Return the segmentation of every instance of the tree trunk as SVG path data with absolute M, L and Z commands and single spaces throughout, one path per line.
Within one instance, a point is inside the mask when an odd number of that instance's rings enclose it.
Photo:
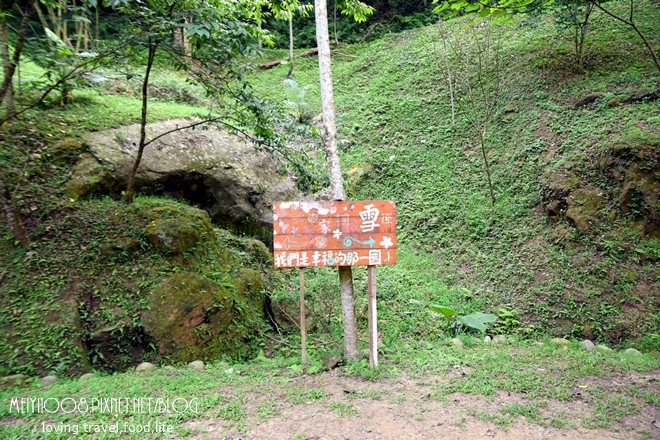
M 8 65 L 3 65 L 4 78 L 2 83 L 0 86 L 0 106 L 4 101 L 12 85 L 13 77 L 15 70 L 19 63 L 21 52 L 27 36 L 27 31 L 30 21 L 29 17 L 30 17 L 34 3 L 33 1 L 29 1 L 24 12 L 23 18 L 19 29 L 15 46 L 13 56 Z
M 132 203 L 135 195 L 135 179 L 141 160 L 146 143 L 147 105 L 148 107 L 148 91 L 150 71 L 153 65 L 155 55 L 157 48 L 157 43 L 149 43 L 148 61 L 142 87 L 142 110 L 141 115 L 140 138 L 137 155 L 136 159 L 128 179 L 127 188 L 124 197 L 125 203 Z
M 334 0 L 333 20 L 333 24 L 334 42 L 337 46 L 339 44 L 337 34 L 337 0 Z
M 660 73 L 660 60 L 654 51 L 653 47 L 647 39 L 642 33 L 634 22 L 634 0 L 630 0 L 630 12 L 628 21 L 626 19 L 616 15 L 609 11 L 603 8 L 603 7 L 598 0 L 591 0 L 592 4 L 606 14 L 615 19 L 622 22 L 627 25 L 633 28 L 638 35 L 640 37 L 650 53 L 654 63 Z
M 289 31 L 289 68 L 288 72 L 286 76 L 287 79 L 291 78 L 294 66 L 294 56 L 293 51 L 294 47 L 293 32 L 292 22 L 293 12 L 292 12 L 288 19 Z
M 13 200 L 7 184 L 3 170 L 0 168 L 0 199 L 7 223 L 15 239 L 20 242 L 22 246 L 27 247 L 30 243 L 29 237 L 25 229 L 19 214 L 18 208 Z
M 9 76 L 9 68 L 11 61 L 9 52 L 8 29 L 6 18 L 2 17 L 0 20 L 0 50 L 4 77 Z M 6 91 L 6 117 L 12 116 L 16 111 L 15 107 L 13 83 L 11 81 Z
M 322 109 L 324 128 L 324 138 L 329 166 L 332 196 L 333 200 L 346 200 L 346 194 L 343 183 L 338 153 L 333 90 L 331 71 L 331 63 L 326 0 L 315 0 L 316 31 L 320 74 L 320 83 L 322 103 Z M 357 324 L 355 314 L 355 302 L 353 290 L 352 271 L 351 266 L 341 266 L 339 270 L 340 287 L 344 328 L 344 350 L 347 360 L 356 360 L 359 356 Z

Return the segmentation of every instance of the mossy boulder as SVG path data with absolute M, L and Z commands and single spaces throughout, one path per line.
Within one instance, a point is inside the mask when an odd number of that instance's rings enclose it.
M 621 105 L 621 101 L 617 98 L 616 97 L 609 99 L 606 104 L 607 109 L 608 108 L 612 108 L 617 107 Z
M 578 177 L 572 172 L 558 170 L 544 175 L 541 180 L 540 185 L 542 189 L 542 195 L 545 201 L 549 201 L 559 199 L 563 199 L 574 189 L 579 185 L 580 181 Z
M 174 362 L 190 362 L 198 359 L 209 360 L 217 359 L 223 355 L 236 356 L 247 355 L 252 349 L 248 342 L 257 327 L 262 299 L 258 291 L 262 284 L 256 282 L 252 287 L 246 282 L 238 283 L 227 280 L 221 285 L 210 279 L 192 272 L 179 272 L 166 279 L 156 287 L 149 297 L 149 308 L 142 313 L 142 322 L 149 336 L 153 338 L 160 354 L 170 356 Z M 244 277 L 255 281 L 253 274 L 244 273 Z
M 115 185 L 115 181 L 111 173 L 98 161 L 91 155 L 87 153 L 80 154 L 80 161 L 73 167 L 71 180 L 67 183 L 65 189 L 68 196 L 73 199 L 76 200 L 86 195 L 97 193 L 107 193 Z
M 349 191 L 353 193 L 357 192 L 369 179 L 373 174 L 374 169 L 372 164 L 368 163 L 359 163 L 350 168 L 346 174 L 347 186 Z
M 180 254 L 191 248 L 203 237 L 208 240 L 214 240 L 214 233 L 210 219 L 205 211 L 193 207 L 181 208 L 170 206 L 152 208 L 147 212 L 147 216 L 152 219 L 148 225 L 145 232 L 148 239 L 160 252 L 172 254 Z
M 101 255 L 106 256 L 111 256 L 116 255 L 122 252 L 132 253 L 138 251 L 140 248 L 140 243 L 136 240 L 130 237 L 119 237 L 112 239 L 107 239 L 101 242 L 99 246 L 99 250 Z
M 242 293 L 256 292 L 260 290 L 263 286 L 263 281 L 261 275 L 258 271 L 252 269 L 246 268 L 242 268 L 238 270 L 237 276 L 237 280 L 240 281 L 239 287 Z
M 47 148 L 47 152 L 52 158 L 54 164 L 64 164 L 73 162 L 77 156 L 83 149 L 83 144 L 82 140 L 75 138 L 65 138 L 51 145 Z
M 579 230 L 585 233 L 589 232 L 592 225 L 598 219 L 602 209 L 606 206 L 606 200 L 601 189 L 591 187 L 576 189 L 566 199 L 567 207 L 566 216 L 575 226 Z
M 660 134 L 652 130 L 633 127 L 622 134 L 610 147 L 606 149 L 600 160 L 600 168 L 602 173 L 616 184 L 613 195 L 618 202 L 620 210 L 643 224 L 641 232 L 644 237 L 660 238 Z
M 648 235 L 654 238 L 660 238 L 660 163 L 653 168 L 647 168 L 640 164 L 633 164 L 625 173 L 625 180 L 618 200 L 622 211 L 628 213 L 636 218 L 642 218 L 645 220 L 644 235 Z
M 603 93 L 597 92 L 592 92 L 584 96 L 576 102 L 574 106 L 576 109 L 590 104 L 603 97 Z
M 545 210 L 548 216 L 552 221 L 557 222 L 567 206 L 566 199 L 571 192 L 579 185 L 580 181 L 578 177 L 573 172 L 560 171 L 556 171 L 543 176 L 540 183 L 542 199 L 545 205 Z

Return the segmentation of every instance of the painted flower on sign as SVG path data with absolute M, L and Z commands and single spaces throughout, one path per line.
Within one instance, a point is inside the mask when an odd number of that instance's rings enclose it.
M 383 248 L 388 249 L 393 246 L 393 243 L 391 238 L 387 236 L 384 236 L 382 241 L 379 243 Z

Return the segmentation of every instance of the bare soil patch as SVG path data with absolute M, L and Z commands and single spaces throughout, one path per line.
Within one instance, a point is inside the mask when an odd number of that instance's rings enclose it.
M 205 416 L 184 425 L 197 433 L 190 438 L 199 439 L 265 440 L 316 439 L 356 440 L 361 439 L 415 439 L 442 440 L 491 438 L 512 440 L 559 439 L 597 440 L 606 439 L 647 439 L 660 438 L 660 430 L 654 426 L 654 421 L 660 420 L 660 408 L 648 405 L 643 412 L 618 421 L 616 426 L 608 430 L 583 428 L 582 421 L 589 418 L 593 410 L 593 403 L 577 395 L 569 402 L 542 398 L 532 399 L 525 395 L 501 391 L 491 396 L 481 396 L 459 393 L 444 395 L 437 392 L 439 384 L 446 383 L 448 377 L 433 376 L 388 378 L 371 381 L 329 372 L 322 374 L 291 379 L 286 383 L 266 383 L 259 385 L 239 385 L 221 390 L 227 397 L 241 403 L 245 415 L 239 420 L 227 420 L 220 417 Z M 532 408 L 533 416 L 527 417 L 514 412 Z M 576 393 L 585 393 L 584 389 L 575 389 Z

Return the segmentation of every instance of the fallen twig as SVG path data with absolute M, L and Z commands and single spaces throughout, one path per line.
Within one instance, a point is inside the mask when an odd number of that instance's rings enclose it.
M 267 70 L 289 61 L 289 57 L 284 59 L 276 60 L 265 63 L 258 66 L 262 69 Z M 303 57 L 314 56 L 318 54 L 318 48 L 314 48 L 294 56 L 294 59 Z M 345 54 L 335 50 L 331 52 L 340 56 L 351 58 L 358 58 L 354 55 Z

